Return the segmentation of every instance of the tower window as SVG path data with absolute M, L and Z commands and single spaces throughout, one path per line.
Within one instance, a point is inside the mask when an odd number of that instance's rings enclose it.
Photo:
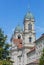
M 33 41 L 32 40 L 31 36 L 30 38 L 29 36 L 29 42 Z
M 28 30 L 32 30 L 32 24 L 28 24 Z
M 18 39 L 22 38 L 20 37 L 22 36 L 18 35 Z

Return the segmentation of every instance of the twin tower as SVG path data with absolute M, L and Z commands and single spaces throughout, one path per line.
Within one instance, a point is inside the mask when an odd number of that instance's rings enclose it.
M 33 44 L 33 42 L 34 42 L 36 38 L 35 37 L 35 27 L 34 26 L 35 22 L 34 17 L 31 12 L 27 12 L 24 18 L 23 24 L 24 22 L 24 28 L 22 29 L 19 24 L 17 27 L 16 26 L 14 33 L 15 31 L 15 38 L 17 39 L 19 37 L 24 40 L 24 43 L 22 44 Z
M 11 40 L 12 44 L 11 52 L 12 56 L 11 54 L 12 60 L 14 60 L 15 64 L 14 62 L 13 65 L 23 65 L 27 64 L 27 54 L 31 49 L 32 48 L 35 46 L 34 41 L 36 40 L 35 31 L 35 27 L 34 26 L 35 22 L 34 17 L 31 12 L 27 12 L 24 18 L 23 24 L 24 22 L 24 28 L 23 29 L 18 25 L 15 29 L 14 33 Z

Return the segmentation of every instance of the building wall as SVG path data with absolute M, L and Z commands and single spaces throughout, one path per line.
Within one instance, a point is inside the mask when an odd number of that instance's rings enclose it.
M 35 53 L 34 51 L 30 52 L 27 54 L 28 60 L 27 64 L 32 65 L 32 64 L 29 64 L 37 60 L 40 58 L 44 47 L 44 37 L 41 38 L 39 40 L 36 41 Z M 36 65 L 36 64 L 33 64 L 33 65 Z M 37 65 L 38 65 L 38 64 Z
M 18 39 L 18 35 L 20 35 L 22 40 L 23 48 L 22 49 L 18 49 L 18 47 L 15 44 L 12 39 L 11 57 L 14 62 L 13 65 L 26 65 L 27 64 L 27 65 L 35 65 L 35 64 L 32 63 L 33 62 L 36 60 L 40 58 L 40 56 L 44 47 L 44 37 L 39 39 L 39 41 L 36 41 L 36 36 L 35 36 L 35 27 L 34 27 L 35 22 L 34 19 L 29 19 L 24 21 L 24 31 L 22 32 L 20 31 L 20 32 L 18 31 L 17 32 L 15 31 L 14 35 L 13 35 L 13 38 Z M 29 52 L 31 50 L 29 45 L 32 45 L 32 46 L 35 45 L 35 50 L 32 51 L 32 52 Z M 32 29 L 30 30 L 28 29 L 28 26 L 30 24 L 32 25 Z M 31 37 L 31 42 L 29 41 L 29 37 Z M 36 43 L 33 43 L 34 41 L 36 41 Z M 30 15 L 29 16 L 30 17 Z M 25 45 L 27 45 L 25 46 Z M 34 48 L 32 47 L 32 48 Z M 27 53 L 29 53 L 27 54 Z M 31 64 L 30 64 L 31 63 Z M 36 65 L 37 65 L 37 64 Z
M 25 20 L 24 23 L 24 43 L 26 44 L 30 44 L 29 37 L 31 37 L 32 38 L 31 43 L 34 44 L 32 43 L 36 40 L 35 36 L 36 38 L 35 34 L 35 30 L 34 25 L 35 24 L 34 19 L 30 19 L 32 20 Z M 29 29 L 29 24 L 33 25 L 30 27 L 33 29 Z

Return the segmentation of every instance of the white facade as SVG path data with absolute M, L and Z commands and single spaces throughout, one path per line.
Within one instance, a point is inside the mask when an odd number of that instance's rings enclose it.
M 43 51 L 44 45 L 44 33 L 40 38 L 35 41 L 36 45 L 35 46 L 35 51 L 34 49 L 31 53 L 30 51 L 27 55 L 28 57 L 28 65 L 30 65 L 30 63 L 37 61 L 35 60 L 39 60 L 39 58 L 40 58 Z
M 24 23 L 24 30 L 21 29 L 21 27 L 19 25 L 15 29 L 13 36 L 12 36 L 12 40 L 11 39 L 12 47 L 11 47 L 11 58 L 14 62 L 13 65 L 25 65 L 36 60 L 36 58 L 38 58 L 37 52 L 40 50 L 38 48 L 41 48 L 39 47 L 39 42 L 36 43 L 36 42 L 34 43 L 34 41 L 36 41 L 36 36 L 35 36 L 35 29 L 34 29 L 34 24 L 35 24 L 34 18 L 33 15 L 30 12 L 27 13 L 24 19 L 23 23 Z M 13 39 L 18 39 L 18 40 L 22 40 L 22 43 L 20 42 L 20 46 L 22 45 L 23 47 L 20 47 L 20 49 L 18 48 L 18 46 L 17 46 L 18 44 L 16 44 L 17 43 L 17 41 L 16 42 L 13 42 Z M 30 54 L 31 49 L 33 49 L 36 46 L 36 49 L 33 51 L 31 52 L 31 55 Z M 41 47 L 44 47 L 43 44 L 42 45 Z M 41 44 L 41 41 L 40 41 L 40 44 Z M 43 41 L 44 42 L 44 41 Z M 38 43 L 38 44 L 37 43 Z M 37 45 L 36 44 L 37 44 Z

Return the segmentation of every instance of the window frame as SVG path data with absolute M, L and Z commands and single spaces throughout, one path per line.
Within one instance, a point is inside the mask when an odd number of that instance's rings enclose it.
M 32 42 L 32 37 L 29 37 L 29 42 Z
M 32 24 L 30 22 L 28 25 L 28 30 L 32 30 Z

